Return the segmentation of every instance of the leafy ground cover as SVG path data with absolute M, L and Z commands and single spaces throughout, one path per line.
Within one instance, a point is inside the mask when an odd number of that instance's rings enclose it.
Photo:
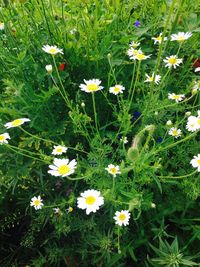
M 0 114 L 0 156 L 1 190 L 0 194 L 1 266 L 84 266 L 106 267 L 135 266 L 200 266 L 200 206 L 199 202 L 200 190 L 199 176 L 200 168 L 199 140 L 200 118 L 199 101 L 200 79 L 200 57 L 199 42 L 200 36 L 199 1 L 181 0 L 166 1 L 162 0 L 131 1 L 107 0 L 47 1 L 41 0 L 5 1 L 1 2 L 0 17 L 0 77 L 1 89 Z

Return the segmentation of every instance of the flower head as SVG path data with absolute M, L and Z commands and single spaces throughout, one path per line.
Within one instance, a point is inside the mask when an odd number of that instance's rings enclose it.
M 50 74 L 52 73 L 52 65 L 46 65 L 45 67 L 46 71 Z
M 181 130 L 176 128 L 177 127 L 173 127 L 169 130 L 168 134 L 176 138 L 180 137 L 182 133 Z
M 57 48 L 59 47 L 55 46 L 44 45 L 42 48 L 42 50 L 49 54 L 54 55 L 59 54 L 57 53 L 63 54 L 63 49 Z
M 50 170 L 47 172 L 54 176 L 58 176 L 65 177 L 70 175 L 74 173 L 77 163 L 75 159 L 74 159 L 71 161 L 68 160 L 70 159 L 59 159 L 55 158 L 53 162 L 54 165 L 49 165 Z
M 140 27 L 141 24 L 139 20 L 136 20 L 136 22 L 134 24 L 135 27 Z
M 169 68 L 173 67 L 174 69 L 178 66 L 183 62 L 183 59 L 179 59 L 176 55 L 171 55 L 170 57 L 166 57 L 166 59 L 162 60 L 166 63 L 168 63 L 164 66 Z
M 171 120 L 168 120 L 166 123 L 167 126 L 171 126 L 173 124 Z
M 190 162 L 190 163 L 195 169 L 196 167 L 199 173 L 200 171 L 200 154 L 196 155 L 198 156 L 194 156 L 194 157 Z
M 115 85 L 114 87 L 110 87 L 109 90 L 109 92 L 115 95 L 117 95 L 121 93 L 123 93 L 123 92 L 125 89 L 126 88 L 121 85 Z
M 160 35 L 156 37 L 152 37 L 152 40 L 154 40 L 154 44 L 158 43 L 161 44 L 162 38 L 162 33 L 160 33 Z M 164 41 L 168 40 L 167 39 L 167 37 L 164 37 Z
M 196 94 L 199 90 L 200 92 L 200 81 L 196 81 L 195 80 L 194 85 L 192 89 L 192 94 Z
M 198 68 L 195 68 L 194 72 L 200 72 L 200 67 L 196 67 Z
M 130 214 L 131 213 L 127 210 L 123 210 L 121 211 L 117 211 L 115 212 L 115 216 L 113 217 L 115 221 L 116 224 L 120 226 L 124 225 L 125 226 L 129 224 Z
M 19 118 L 21 119 L 17 119 L 11 122 L 9 122 L 4 125 L 7 129 L 20 126 L 21 125 L 25 123 L 25 122 L 29 122 L 31 120 L 27 118 Z
M 104 198 L 102 197 L 100 192 L 96 190 L 90 189 L 91 190 L 87 190 L 80 194 L 82 196 L 77 199 L 77 204 L 78 208 L 83 209 L 83 210 L 86 209 L 86 213 L 87 215 L 91 213 L 91 212 L 95 212 L 94 213 L 98 210 L 99 210 L 100 206 L 104 204 Z
M 174 93 L 169 93 L 168 95 L 168 99 L 175 100 L 176 103 L 177 101 L 177 103 L 181 101 L 185 98 L 185 95 L 182 94 L 178 95 Z
M 133 48 L 129 48 L 131 49 L 128 49 L 127 53 L 130 59 L 141 61 L 146 59 L 150 57 L 152 55 L 146 55 L 142 52 L 143 51 L 139 49 L 139 50 Z
M 61 145 L 57 146 L 54 146 L 54 148 L 52 152 L 53 155 L 60 155 L 66 152 L 68 148 L 63 146 L 59 146 Z
M 153 82 L 154 79 L 155 84 L 159 84 L 161 77 L 160 75 L 154 75 L 154 74 L 153 72 L 152 76 L 150 76 L 147 74 L 144 75 L 148 78 L 144 81 L 147 82 Z
M 125 144 L 129 143 L 128 142 L 128 140 L 126 136 L 122 137 L 121 136 L 120 141 L 123 142 Z
M 87 80 L 84 79 L 85 84 L 80 84 L 80 86 L 79 86 L 81 90 L 86 92 L 89 93 L 98 91 L 104 89 L 102 88 L 104 87 L 100 86 L 101 82 L 99 79 L 95 79 Z
M 198 111 L 198 116 L 189 116 L 188 119 L 187 123 L 186 128 L 188 131 L 195 132 L 195 131 L 200 129 L 200 111 Z
M 8 143 L 7 139 L 10 139 L 10 137 L 8 133 L 3 133 L 5 134 L 1 134 L 0 137 L 0 144 L 7 143 Z
M 116 166 L 112 164 L 109 164 L 107 168 L 104 169 L 108 171 L 108 173 L 109 173 L 113 175 L 115 178 L 117 174 L 121 174 L 119 167 L 120 166 Z
M 40 196 L 40 194 L 38 197 L 34 197 L 31 199 L 30 206 L 33 206 L 36 210 L 41 209 L 43 205 L 42 201 L 43 201 Z
M 179 34 L 172 34 L 171 37 L 171 41 L 175 41 L 182 42 L 188 39 L 192 36 L 191 32 L 185 32 L 187 33 L 181 32 L 177 33 Z
M 136 48 L 140 45 L 140 42 L 131 41 L 133 42 L 130 43 L 130 47 L 135 49 Z
M 4 30 L 5 26 L 6 25 L 2 22 L 0 22 L 0 30 Z

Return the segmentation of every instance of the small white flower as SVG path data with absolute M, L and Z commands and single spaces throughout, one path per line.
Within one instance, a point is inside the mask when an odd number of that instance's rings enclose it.
M 34 197 L 31 199 L 30 206 L 33 206 L 36 210 L 41 209 L 43 205 L 42 201 L 43 201 L 39 195 L 38 197 Z
M 200 81 L 196 81 L 195 80 L 194 85 L 192 89 L 192 94 L 196 94 L 198 90 L 199 92 L 200 90 Z
M 119 140 L 125 144 L 129 143 L 128 142 L 128 140 L 126 136 L 124 137 L 123 137 Z
M 161 77 L 160 75 L 155 75 L 154 74 L 153 72 L 152 76 L 150 76 L 147 74 L 144 75 L 148 78 L 144 81 L 147 82 L 153 82 L 153 78 L 154 79 L 156 80 L 154 80 L 155 84 L 157 84 L 158 85 L 160 81 Z M 156 77 L 155 78 L 153 77 L 155 76 Z
M 101 82 L 99 79 L 94 79 L 86 80 L 84 79 L 85 84 L 80 84 L 80 86 L 79 86 L 81 90 L 86 92 L 89 93 L 98 91 L 104 89 L 102 88 L 104 87 L 100 86 Z
M 185 32 L 187 33 L 181 32 L 177 33 L 179 34 L 172 34 L 171 37 L 171 41 L 175 41 L 182 42 L 188 39 L 192 36 L 191 32 Z
M 115 221 L 115 225 L 116 224 L 120 226 L 124 225 L 125 226 L 129 224 L 130 214 L 131 213 L 127 210 L 123 210 L 121 211 L 117 211 L 115 212 L 115 216 L 113 217 Z
M 195 68 L 194 72 L 200 72 L 200 67 L 196 67 L 198 68 Z
M 69 30 L 70 34 L 72 34 L 72 35 L 76 33 L 77 29 L 75 28 L 71 29 L 70 32 Z
M 174 69 L 178 66 L 183 62 L 183 59 L 179 59 L 176 55 L 171 55 L 170 57 L 166 57 L 166 59 L 162 60 L 166 63 L 168 63 L 164 66 L 169 68 L 173 67 Z
M 53 155 L 60 155 L 66 152 L 68 148 L 63 146 L 59 146 L 61 145 L 57 146 L 54 146 L 54 148 L 52 152 Z
M 46 71 L 50 74 L 52 73 L 52 65 L 46 65 L 45 67 Z
M 104 169 L 108 171 L 108 173 L 109 173 L 113 175 L 115 178 L 117 174 L 121 174 L 119 167 L 120 166 L 116 166 L 112 164 L 109 164 L 107 168 Z
M 130 47 L 133 48 L 137 48 L 140 44 L 140 42 L 131 41 L 133 42 L 130 43 Z
M 187 117 L 191 115 L 191 112 L 187 112 L 186 111 L 185 116 L 187 116 Z
M 104 203 L 104 198 L 102 197 L 100 192 L 96 190 L 90 189 L 91 190 L 87 190 L 80 194 L 82 196 L 77 198 L 77 204 L 78 208 L 83 209 L 83 210 L 86 209 L 86 213 L 87 215 L 93 212 L 95 213 Z
M 68 160 L 70 159 L 59 159 L 55 158 L 53 162 L 54 165 L 49 165 L 50 170 L 47 172 L 54 176 L 58 176 L 65 177 L 70 175 L 74 173 L 77 163 L 75 159 L 74 159 L 71 161 Z
M 0 30 L 4 30 L 5 26 L 6 25 L 2 22 L 0 22 Z
M 124 93 L 122 92 L 126 89 L 121 85 L 115 85 L 114 87 L 110 87 L 109 90 L 109 92 L 115 95 L 119 95 L 117 94 Z
M 141 51 L 143 50 L 137 50 L 133 48 L 130 48 L 127 52 L 128 55 L 130 59 L 142 61 L 140 60 L 144 60 L 150 57 L 152 55 L 146 55 Z
M 81 104 L 81 107 L 85 108 L 83 107 L 85 107 L 85 103 L 83 101 Z
M 151 204 L 151 208 L 156 208 L 156 204 L 152 202 Z
M 7 139 L 10 139 L 10 135 L 7 133 L 3 133 L 5 134 L 1 134 L 0 137 L 0 144 L 7 143 L 8 143 Z
M 27 118 L 19 118 L 21 119 L 17 119 L 11 122 L 9 122 L 4 125 L 7 129 L 20 126 L 21 125 L 25 123 L 25 122 L 29 122 L 31 120 Z
M 162 33 L 160 33 L 160 35 L 156 37 L 152 37 L 152 40 L 154 40 L 154 44 L 158 43 L 161 44 L 162 38 Z M 167 37 L 164 37 L 164 41 L 168 40 L 167 39 Z
M 63 49 L 59 49 L 57 46 L 53 46 L 45 45 L 42 47 L 42 50 L 49 54 L 54 55 L 55 55 L 59 53 L 63 54 Z
M 187 123 L 186 128 L 188 131 L 195 132 L 195 131 L 200 129 L 200 111 L 196 112 L 198 113 L 198 116 L 197 117 L 193 116 L 189 116 L 188 119 Z
M 190 162 L 190 163 L 195 169 L 196 167 L 199 173 L 200 171 L 200 154 L 196 155 L 198 156 L 194 156 L 194 157 Z
M 175 137 L 176 138 L 180 137 L 182 133 L 181 130 L 176 128 L 177 127 L 173 127 L 169 130 L 168 134 Z
M 181 101 L 185 98 L 185 95 L 182 94 L 178 95 L 174 93 L 169 93 L 168 95 L 168 99 L 175 100 L 176 103 L 177 101 L 177 103 Z
M 173 124 L 171 120 L 168 120 L 166 123 L 167 126 L 171 126 Z
M 60 212 L 60 208 L 53 208 L 53 210 L 55 214 L 59 214 Z

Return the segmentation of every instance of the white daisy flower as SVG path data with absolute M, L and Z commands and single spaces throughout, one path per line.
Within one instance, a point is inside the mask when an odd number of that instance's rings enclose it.
M 34 197 L 31 199 L 30 206 L 33 206 L 36 210 L 41 209 L 43 205 L 42 201 L 43 201 L 39 195 L 38 197 Z
M 177 127 L 173 127 L 169 130 L 168 134 L 176 138 L 180 137 L 182 133 L 182 131 L 181 130 L 176 128 Z
M 169 68 L 173 67 L 174 69 L 178 66 L 183 62 L 183 59 L 179 59 L 176 55 L 171 55 L 170 57 L 166 57 L 166 59 L 162 60 L 166 63 L 168 63 L 164 66 Z
M 11 122 L 9 122 L 4 125 L 7 129 L 20 126 L 21 125 L 25 123 L 25 122 L 29 122 L 31 120 L 27 118 L 19 118 L 21 119 L 17 119 Z
M 0 30 L 4 30 L 5 26 L 6 25 L 2 22 L 0 22 Z
M 181 101 L 185 98 L 185 95 L 182 94 L 178 95 L 174 93 L 168 93 L 168 99 L 175 100 L 176 103 L 177 101 L 177 103 Z
M 194 85 L 192 89 L 192 93 L 194 94 L 198 92 L 196 91 L 200 91 L 200 81 L 196 81 L 195 80 Z
M 54 148 L 52 152 L 53 155 L 60 155 L 66 152 L 68 148 L 63 146 L 59 146 L 61 145 L 57 146 L 54 146 Z
M 99 79 L 94 79 L 86 80 L 84 79 L 85 84 L 80 84 L 80 86 L 79 86 L 81 90 L 86 92 L 89 93 L 98 91 L 104 89 L 102 88 L 104 87 L 100 86 L 101 82 Z
M 188 116 L 188 120 L 186 125 L 186 129 L 191 132 L 194 132 L 199 129 L 198 123 L 197 122 L 198 118 L 194 116 L 190 116 L 189 118 Z
M 80 194 L 82 196 L 77 198 L 77 204 L 78 208 L 83 209 L 83 210 L 86 209 L 86 213 L 87 215 L 91 213 L 91 212 L 95 212 L 94 213 L 98 210 L 99 210 L 100 206 L 104 204 L 104 198 L 99 194 L 101 194 L 100 192 L 96 190 L 90 189 L 91 190 L 87 190 Z
M 192 33 L 190 32 L 185 32 L 187 33 L 181 32 L 177 33 L 179 34 L 172 34 L 171 37 L 171 41 L 175 41 L 182 42 L 188 39 L 192 36 Z
M 3 133 L 5 134 L 1 134 L 0 137 L 0 144 L 7 143 L 8 143 L 7 139 L 10 139 L 10 137 L 8 133 Z
M 109 173 L 113 175 L 115 178 L 117 174 L 121 174 L 119 167 L 120 166 L 116 166 L 112 164 L 109 164 L 107 168 L 104 169 L 108 171 L 108 173 Z
M 198 68 L 195 68 L 194 72 L 200 72 L 200 67 L 196 67 Z
M 195 169 L 196 167 L 199 173 L 200 171 L 200 154 L 196 155 L 198 156 L 194 156 L 194 157 L 190 162 L 190 163 Z
M 63 54 L 63 49 L 61 49 L 56 46 L 54 46 L 44 45 L 42 48 L 42 50 L 49 54 L 54 55 L 58 54 L 59 53 Z
M 46 71 L 50 74 L 52 73 L 52 65 L 46 65 L 45 67 Z
M 115 225 L 116 224 L 120 226 L 124 225 L 125 226 L 129 224 L 130 214 L 131 213 L 127 210 L 123 210 L 121 211 L 117 211 L 115 212 L 115 216 L 113 217 L 115 221 Z
M 50 170 L 47 172 L 54 176 L 58 176 L 65 177 L 70 175 L 74 173 L 77 163 L 75 159 L 74 159 L 71 161 L 68 160 L 70 159 L 61 159 L 55 158 L 53 162 L 54 165 L 49 165 Z
M 131 41 L 133 42 L 130 43 L 130 47 L 133 48 L 137 48 L 140 44 L 140 42 Z
M 128 140 L 126 136 L 125 137 L 121 137 L 120 141 L 124 143 L 125 144 L 129 143 L 128 142 Z
M 160 33 L 160 35 L 156 37 L 153 37 L 150 39 L 154 40 L 154 44 L 158 43 L 161 44 L 162 38 L 162 33 Z M 164 41 L 168 40 L 167 39 L 167 37 L 164 37 Z
M 109 92 L 115 95 L 118 95 L 119 93 L 123 93 L 123 92 L 125 89 L 126 88 L 121 85 L 115 85 L 114 87 L 110 87 L 109 90 Z
M 59 214 L 60 212 L 60 208 L 53 208 L 53 210 L 55 214 Z
M 155 74 L 153 72 L 152 76 L 150 76 L 147 74 L 144 75 L 148 78 L 143 82 L 153 82 L 154 76 L 155 76 L 155 80 L 154 79 L 155 84 L 157 84 L 158 85 L 160 81 L 161 77 L 160 75 L 153 75 Z
M 152 55 L 146 55 L 141 51 L 143 50 L 137 50 L 133 48 L 130 48 L 127 52 L 128 55 L 130 59 L 142 61 L 140 60 L 144 60 L 150 57 Z

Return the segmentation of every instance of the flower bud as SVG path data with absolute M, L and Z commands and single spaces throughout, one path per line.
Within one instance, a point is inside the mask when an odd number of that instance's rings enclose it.
M 85 107 L 85 103 L 83 101 L 81 104 L 81 107 L 85 108 L 83 107 Z
M 50 74 L 52 73 L 52 65 L 46 65 L 45 67 L 46 71 Z
M 171 120 L 168 120 L 166 123 L 167 126 L 171 126 L 173 124 Z

